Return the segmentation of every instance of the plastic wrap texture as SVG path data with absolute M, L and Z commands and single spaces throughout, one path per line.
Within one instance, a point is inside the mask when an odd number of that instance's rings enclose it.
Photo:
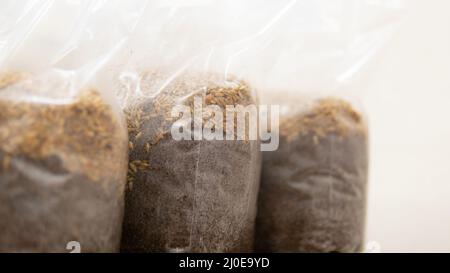
M 126 42 L 128 36 L 133 29 L 143 7 L 138 1 L 27 1 L 3 1 L 0 5 L 0 226 L 0 252 L 69 252 L 75 242 L 81 252 L 114 252 L 119 250 L 121 234 L 128 155 L 127 150 L 128 137 L 123 115 L 115 100 L 111 87 L 107 82 L 102 80 L 105 66 Z

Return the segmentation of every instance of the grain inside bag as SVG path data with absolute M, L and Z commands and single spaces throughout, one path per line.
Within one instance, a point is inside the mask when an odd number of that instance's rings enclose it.
M 204 105 L 218 105 L 223 111 L 226 105 L 247 105 L 256 103 L 254 92 L 247 83 L 233 78 L 225 80 L 215 74 L 187 72 L 172 79 L 162 72 L 151 72 L 142 74 L 140 81 L 139 96 L 125 96 L 130 98 L 125 108 L 128 119 L 130 160 L 122 250 L 126 252 L 248 252 L 253 249 L 254 225 L 261 159 L 258 140 L 173 140 L 170 128 L 177 119 L 171 117 L 172 108 L 176 105 L 183 104 L 193 108 L 194 96 L 201 96 Z
M 301 111 L 283 118 L 280 124 L 280 146 L 278 151 L 264 153 L 264 160 L 257 221 L 256 250 L 263 252 L 357 252 L 362 250 L 364 238 L 368 160 L 368 141 L 366 124 L 361 114 L 354 109 L 348 102 L 333 98 L 325 98 L 316 101 Z
M 119 250 L 122 223 L 127 164 L 127 141 L 126 128 L 118 111 L 111 106 L 98 90 L 88 88 L 74 93 L 73 97 L 69 97 L 56 82 L 54 77 L 39 77 L 24 73 L 8 72 L 0 74 L 0 230 L 0 252 L 68 252 L 67 244 L 72 241 L 79 242 L 82 252 L 115 252 Z

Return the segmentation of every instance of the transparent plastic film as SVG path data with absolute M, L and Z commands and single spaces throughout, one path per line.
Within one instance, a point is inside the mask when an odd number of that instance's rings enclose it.
M 115 98 L 109 85 L 102 74 L 110 61 L 124 44 L 139 17 L 144 2 L 102 1 L 28 1 L 24 4 L 7 1 L 0 4 L 2 8 L 0 18 L 6 22 L 0 32 L 0 120 L 0 226 L 0 252 L 69 252 L 70 242 L 76 242 L 83 252 L 113 252 L 119 250 L 128 157 L 127 150 L 128 137 L 122 113 L 114 102 Z M 120 16 L 115 16 L 119 8 L 122 12 Z M 111 23 L 111 17 L 118 20 Z
M 237 73 L 246 65 L 235 58 L 251 44 L 238 42 L 250 34 L 257 33 L 275 14 L 267 10 L 263 17 L 244 33 L 230 31 L 230 24 L 237 18 L 235 12 L 241 5 L 232 1 L 154 1 L 147 15 L 137 28 L 135 38 L 130 43 L 132 54 L 126 54 L 126 59 L 117 76 L 120 88 L 117 92 L 128 119 L 130 160 L 122 250 L 126 252 L 248 252 L 253 251 L 254 226 L 261 162 L 259 138 L 245 137 L 238 141 L 233 127 L 226 127 L 226 106 L 253 106 L 256 111 L 258 102 L 255 88 Z M 204 134 L 205 122 L 211 119 L 200 108 L 204 108 L 215 106 L 221 117 L 215 124 L 223 126 L 219 133 L 224 139 L 207 139 Z M 186 118 L 185 111 L 181 119 L 176 110 L 178 106 L 187 106 L 193 118 Z M 188 128 L 188 133 L 179 138 L 174 133 L 174 126 Z M 225 135 L 231 135 L 232 140 L 227 140 Z
M 369 139 L 367 119 L 361 101 L 370 82 L 370 71 L 373 59 L 393 34 L 401 19 L 402 1 L 326 1 L 298 1 L 260 40 L 265 42 L 248 57 L 255 69 L 249 71 L 247 76 L 258 89 L 263 103 L 280 105 L 279 147 L 277 151 L 264 153 L 261 187 L 259 195 L 256 240 L 256 250 L 263 252 L 358 252 L 363 250 L 366 211 L 369 153 Z

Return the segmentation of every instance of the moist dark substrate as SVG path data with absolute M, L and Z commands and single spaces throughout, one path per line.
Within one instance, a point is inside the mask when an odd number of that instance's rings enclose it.
M 127 140 L 126 129 L 111 108 L 95 90 L 80 91 L 79 98 L 68 104 L 47 104 L 10 100 L 5 96 L 0 99 L 0 169 L 0 252 L 70 252 L 66 247 L 70 241 L 80 242 L 81 252 L 114 252 L 119 250 L 122 223 L 127 164 Z M 21 76 L 12 73 L 0 76 L 0 95 L 5 95 L 10 91 L 19 90 L 28 90 L 33 96 L 34 80 L 29 78 L 23 84 Z
M 280 127 L 280 146 L 278 152 L 264 152 L 261 188 L 258 203 L 258 212 L 256 228 L 256 250 L 260 252 L 356 252 L 361 251 L 364 237 L 368 159 L 368 142 L 365 122 L 361 116 L 346 102 L 339 99 L 327 98 L 316 102 L 312 109 L 282 120 Z
M 192 106 L 192 95 L 202 95 L 205 104 L 214 104 L 219 106 L 254 103 L 255 99 L 251 96 L 249 86 L 243 82 L 237 81 L 223 82 L 208 74 L 206 75 L 188 75 L 180 76 L 162 89 L 157 96 L 138 100 L 127 108 L 130 142 L 129 188 L 127 192 L 122 251 L 127 252 L 249 252 L 253 250 L 254 222 L 256 215 L 256 202 L 259 180 L 261 160 L 259 142 L 255 140 L 231 141 L 184 140 L 178 141 L 173 140 L 169 130 L 173 120 L 169 118 L 171 108 L 183 97 L 189 97 L 183 104 Z M 150 84 L 144 92 L 151 93 L 160 86 Z

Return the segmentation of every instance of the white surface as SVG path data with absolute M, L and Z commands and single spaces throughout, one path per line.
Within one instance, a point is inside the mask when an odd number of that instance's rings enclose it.
M 407 0 L 407 17 L 399 32 L 377 60 L 381 68 L 372 75 L 380 82 L 369 91 L 366 102 L 371 122 L 371 171 L 367 242 L 375 241 L 380 244 L 382 252 L 450 252 L 450 68 L 450 0 Z

